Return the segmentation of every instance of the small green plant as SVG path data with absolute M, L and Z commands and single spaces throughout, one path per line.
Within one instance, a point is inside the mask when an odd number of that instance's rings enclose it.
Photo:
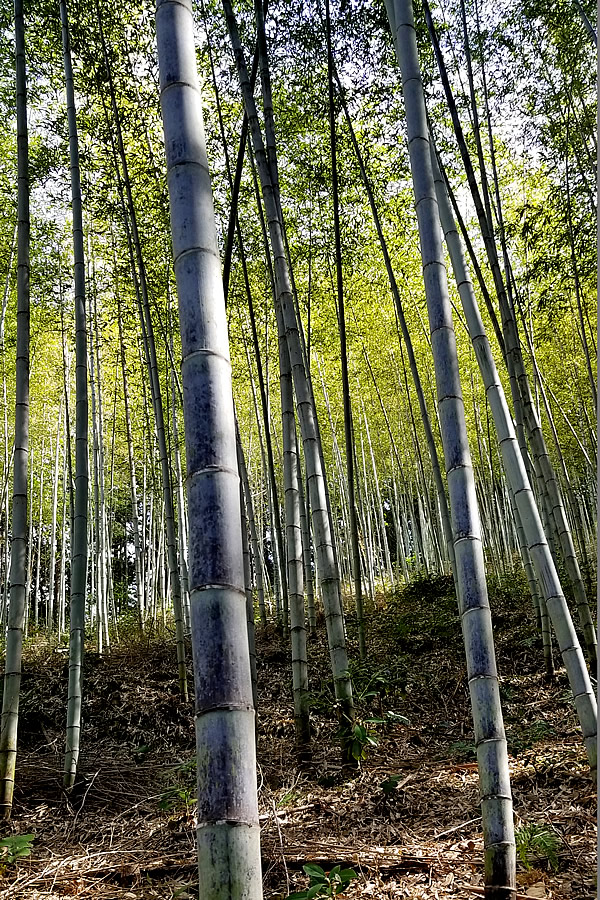
M 349 751 L 353 759 L 359 762 L 366 758 L 369 747 L 374 747 L 378 745 L 378 739 L 376 733 L 367 726 L 381 721 L 382 720 L 366 719 L 364 720 L 355 722 L 350 729 L 347 738 L 349 746 Z
M 166 787 L 159 796 L 159 809 L 169 812 L 183 808 L 188 814 L 190 809 L 196 802 L 196 760 L 193 756 L 187 761 L 170 770 Z
M 298 791 L 291 789 L 284 794 L 277 802 L 277 806 L 280 807 L 291 805 L 296 802 L 300 799 L 300 795 Z
M 515 830 L 515 837 L 517 853 L 522 864 L 528 871 L 531 867 L 531 857 L 545 858 L 553 870 L 558 869 L 558 858 L 559 840 L 555 832 L 545 825 L 529 824 Z
M 313 864 L 303 865 L 303 869 L 310 879 L 310 884 L 306 890 L 290 894 L 287 900 L 313 900 L 313 898 L 332 897 L 340 895 L 357 875 L 353 869 L 342 869 L 340 865 L 336 866 L 327 874 L 319 865 Z
M 387 710 L 384 715 L 384 720 L 389 723 L 404 724 L 402 725 L 410 726 L 410 720 L 405 716 L 392 710 Z
M 5 864 L 12 864 L 19 858 L 31 855 L 31 845 L 34 839 L 34 834 L 25 834 L 23 835 L 13 835 L 0 840 L 0 863 Z
M 449 749 L 454 756 L 472 759 L 476 758 L 476 748 L 474 744 L 464 741 L 457 741 L 450 744 Z
M 159 806 L 161 810 L 170 812 L 180 808 L 185 808 L 186 812 L 189 811 L 190 807 L 196 803 L 196 799 L 191 789 L 183 787 L 172 786 L 161 793 L 159 800 Z
M 555 730 L 546 720 L 536 720 L 525 730 L 525 734 L 528 736 L 530 741 L 534 742 L 541 741 L 555 735 Z
M 516 755 L 526 750 L 530 749 L 537 743 L 553 737 L 556 733 L 554 727 L 544 720 L 537 720 L 526 726 L 521 728 L 507 728 L 507 737 L 510 752 Z
M 399 774 L 395 774 L 388 777 L 388 778 L 379 784 L 385 796 L 388 798 L 396 793 L 399 784 L 403 776 Z

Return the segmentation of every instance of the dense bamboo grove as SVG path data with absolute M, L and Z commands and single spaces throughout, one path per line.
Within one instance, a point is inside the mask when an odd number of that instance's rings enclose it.
M 107 655 L 123 631 L 172 637 L 182 703 L 188 699 L 185 659 L 191 643 L 195 673 L 201 897 L 261 897 L 254 749 L 255 628 L 275 624 L 291 663 L 297 754 L 311 759 L 307 656 L 319 613 L 324 616 L 345 766 L 356 766 L 354 708 L 345 619 L 356 617 L 360 658 L 369 655 L 369 624 L 376 602 L 417 573 L 453 573 L 465 645 L 481 786 L 487 897 L 515 897 L 512 808 L 487 585 L 523 566 L 531 594 L 523 600 L 539 626 L 539 666 L 549 680 L 565 665 L 590 766 L 596 766 L 596 706 L 588 669 L 597 667 L 593 599 L 596 523 L 595 82 L 595 35 L 587 3 L 492 3 L 350 2 L 178 4 L 137 2 L 123 10 L 83 0 L 69 8 L 62 2 L 3 10 L 0 244 L 3 454 L 0 529 L 0 603 L 5 659 L 0 758 L 1 809 L 10 818 L 16 754 L 22 639 L 69 644 L 69 696 L 65 700 L 65 787 L 75 783 L 85 704 L 85 646 Z

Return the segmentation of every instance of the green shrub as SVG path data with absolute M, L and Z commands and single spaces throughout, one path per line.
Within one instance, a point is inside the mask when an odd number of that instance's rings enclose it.
M 25 834 L 23 835 L 13 835 L 0 840 L 0 863 L 5 864 L 12 864 L 19 858 L 31 855 L 31 845 L 35 836 L 34 834 Z
M 287 900 L 313 900 L 313 898 L 332 897 L 340 895 L 348 886 L 353 878 L 358 877 L 353 869 L 342 869 L 340 865 L 336 866 L 327 874 L 319 865 L 313 864 L 303 865 L 303 869 L 310 879 L 310 884 L 306 890 L 290 894 Z
M 557 834 L 548 826 L 531 824 L 523 826 L 515 831 L 515 837 L 517 854 L 524 867 L 529 870 L 531 866 L 531 857 L 546 859 L 552 869 L 556 870 L 558 866 L 558 851 L 560 843 Z

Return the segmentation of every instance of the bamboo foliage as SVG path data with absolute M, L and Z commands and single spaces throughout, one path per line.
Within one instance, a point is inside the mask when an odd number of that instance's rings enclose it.
M 240 9 L 242 38 L 252 50 L 253 14 L 258 38 L 250 72 L 246 68 L 232 7 L 224 0 L 245 106 L 226 60 L 228 39 L 219 7 L 204 3 L 199 14 L 161 0 L 158 17 L 179 18 L 197 37 L 196 59 L 209 83 L 207 154 L 169 167 L 177 210 L 178 280 L 212 291 L 218 272 L 214 235 L 182 243 L 208 199 L 194 206 L 183 176 L 204 181 L 207 156 L 214 172 L 215 210 L 224 245 L 223 283 L 231 332 L 231 387 L 225 372 L 224 315 L 209 310 L 210 327 L 183 324 L 186 384 L 214 380 L 197 405 L 178 377 L 180 348 L 168 238 L 164 164 L 156 154 L 160 125 L 153 81 L 156 62 L 146 7 L 115 7 L 93 0 L 72 16 L 73 63 L 70 59 L 66 4 L 36 6 L 28 15 L 36 66 L 35 142 L 32 265 L 31 439 L 28 476 L 23 479 L 23 404 L 13 420 L 15 389 L 22 398 L 23 268 L 19 255 L 19 298 L 13 289 L 14 211 L 5 204 L 0 339 L 4 447 L 0 488 L 0 622 L 8 641 L 1 744 L 16 727 L 20 606 L 27 638 L 59 643 L 70 630 L 65 785 L 70 790 L 77 774 L 81 728 L 84 642 L 106 655 L 127 640 L 168 640 L 175 625 L 180 686 L 185 691 L 184 637 L 195 641 L 209 606 L 231 625 L 223 660 L 207 647 L 216 628 L 202 636 L 198 728 L 203 786 L 214 776 L 204 737 L 221 727 L 233 733 L 230 759 L 252 742 L 250 703 L 256 708 L 255 615 L 268 640 L 282 640 L 290 656 L 298 749 L 308 757 L 310 644 L 325 612 L 336 697 L 346 738 L 354 724 L 347 647 L 366 654 L 360 630 L 362 592 L 368 620 L 412 579 L 445 573 L 457 544 L 460 605 L 465 635 L 489 630 L 484 592 L 464 600 L 467 545 L 483 543 L 489 586 L 521 585 L 520 553 L 543 643 L 546 677 L 554 672 L 552 625 L 575 698 L 590 765 L 595 768 L 596 703 L 564 594 L 574 592 L 591 662 L 596 637 L 588 601 L 595 573 L 591 547 L 596 530 L 594 410 L 595 319 L 587 223 L 594 200 L 590 173 L 597 148 L 589 124 L 591 83 L 583 70 L 589 48 L 547 49 L 553 21 L 564 30 L 569 7 L 541 10 L 537 33 L 524 35 L 533 11 L 512 6 L 511 26 L 524 33 L 522 84 L 548 66 L 547 105 L 530 125 L 543 162 L 525 158 L 504 128 L 491 128 L 514 89 L 498 80 L 489 91 L 486 72 L 517 66 L 517 55 L 475 7 L 459 2 L 462 19 L 451 20 L 441 44 L 461 46 L 466 54 L 472 129 L 461 139 L 456 104 L 432 97 L 428 130 L 447 149 L 451 109 L 489 265 L 482 266 L 455 197 L 464 200 L 464 177 L 446 149 L 456 196 L 436 171 L 437 204 L 462 302 L 455 344 L 465 392 L 462 400 L 454 358 L 440 362 L 440 344 L 453 351 L 445 305 L 431 339 L 423 314 L 421 270 L 405 152 L 395 138 L 403 116 L 388 52 L 371 69 L 367 58 L 390 34 L 370 6 L 359 8 L 275 5 L 270 23 L 262 0 Z M 218 845 L 238 846 L 253 886 L 258 884 L 251 762 L 248 758 L 229 795 L 212 791 L 200 813 L 201 861 Z M 187 527 L 202 503 L 199 485 L 216 476 L 218 494 L 242 519 L 215 528 L 234 556 L 241 521 L 241 560 L 222 562 L 236 570 L 233 585 L 199 558 L 222 564 Z M 491 741 L 476 727 L 480 757 L 497 754 L 501 797 L 483 780 L 488 865 L 510 815 L 501 722 L 493 705 Z M 430 240 L 434 204 L 429 182 L 419 201 L 427 285 L 444 291 L 438 236 Z M 214 453 L 196 418 L 216 422 L 217 399 L 233 393 L 239 430 L 235 466 L 231 434 L 219 427 Z M 56 43 L 60 5 L 71 156 L 62 160 L 63 109 L 48 100 L 58 85 Z M 447 192 L 499 346 L 489 348 L 449 207 Z M 485 670 L 469 668 L 474 702 L 498 701 L 489 643 Z M 163 106 L 174 134 L 180 110 L 188 110 L 187 87 L 165 86 Z M 75 289 L 70 285 L 69 211 L 62 197 L 45 186 L 65 182 L 71 176 Z M 212 664 L 236 670 L 222 709 L 209 670 Z M 13 130 L 8 119 L 3 137 L 2 183 L 10 197 Z M 474 459 L 469 464 L 464 430 L 454 429 L 465 456 L 451 455 L 448 419 L 456 426 L 464 412 Z M 436 419 L 442 419 L 455 525 L 450 520 Z M 24 603 L 11 571 L 11 532 L 14 555 L 25 548 Z M 186 454 L 179 440 L 181 406 L 195 424 Z M 512 394 L 504 398 L 498 371 L 503 356 Z M 197 147 L 198 109 L 183 142 Z M 481 554 L 476 547 L 473 584 L 482 588 Z M 457 518 L 465 494 L 480 507 Z M 73 66 L 83 112 L 76 123 Z M 411 154 L 428 139 L 424 128 L 411 142 Z M 469 28 L 476 25 L 478 52 L 471 55 Z M 441 399 L 435 404 L 433 344 Z M 229 480 L 239 470 L 244 502 Z M 79 179 L 85 187 L 86 221 L 82 221 Z M 572 3 L 572 33 L 584 34 Z M 537 69 L 530 56 L 537 46 L 544 57 Z M 262 102 L 253 100 L 259 68 Z M 187 601 L 188 551 L 193 600 Z M 425 169 L 413 166 L 420 191 Z M 68 372 L 75 351 L 75 388 Z M 79 174 L 77 123 L 83 147 Z M 11 523 L 13 469 L 16 513 Z M 190 476 L 191 508 L 183 491 Z M 441 308 L 430 295 L 430 316 Z M 275 28 L 284 10 L 286 31 Z

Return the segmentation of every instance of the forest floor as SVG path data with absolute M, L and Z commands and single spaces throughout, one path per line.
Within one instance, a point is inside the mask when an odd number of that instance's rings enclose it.
M 282 641 L 274 631 L 257 632 L 259 695 L 258 777 L 265 899 L 276 900 L 307 886 L 304 864 L 350 867 L 357 873 L 342 896 L 349 898 L 475 898 L 482 896 L 483 848 L 477 777 L 462 643 L 451 579 L 421 579 L 381 604 L 369 618 L 368 661 L 352 666 L 358 714 L 374 741 L 357 771 L 341 770 L 324 629 L 309 647 L 314 751 L 311 766 L 300 766 L 295 755 L 290 671 Z M 14 860 L 5 852 L 0 879 L 0 899 L 39 900 L 78 897 L 96 900 L 197 897 L 194 819 L 195 786 L 193 704 L 178 701 L 173 641 L 148 640 L 144 643 L 123 637 L 105 657 L 87 653 L 80 784 L 69 799 L 60 787 L 68 669 L 64 651 L 37 640 L 26 647 L 22 691 L 19 747 L 13 819 L 2 826 L 0 837 L 32 834 L 31 855 Z M 553 685 L 543 683 L 541 653 L 530 615 L 530 602 L 513 583 L 510 589 L 490 588 L 519 847 L 518 897 L 588 900 L 596 896 L 596 791 L 588 770 L 564 670 L 559 669 Z M 348 620 L 350 657 L 358 658 L 353 621 Z

